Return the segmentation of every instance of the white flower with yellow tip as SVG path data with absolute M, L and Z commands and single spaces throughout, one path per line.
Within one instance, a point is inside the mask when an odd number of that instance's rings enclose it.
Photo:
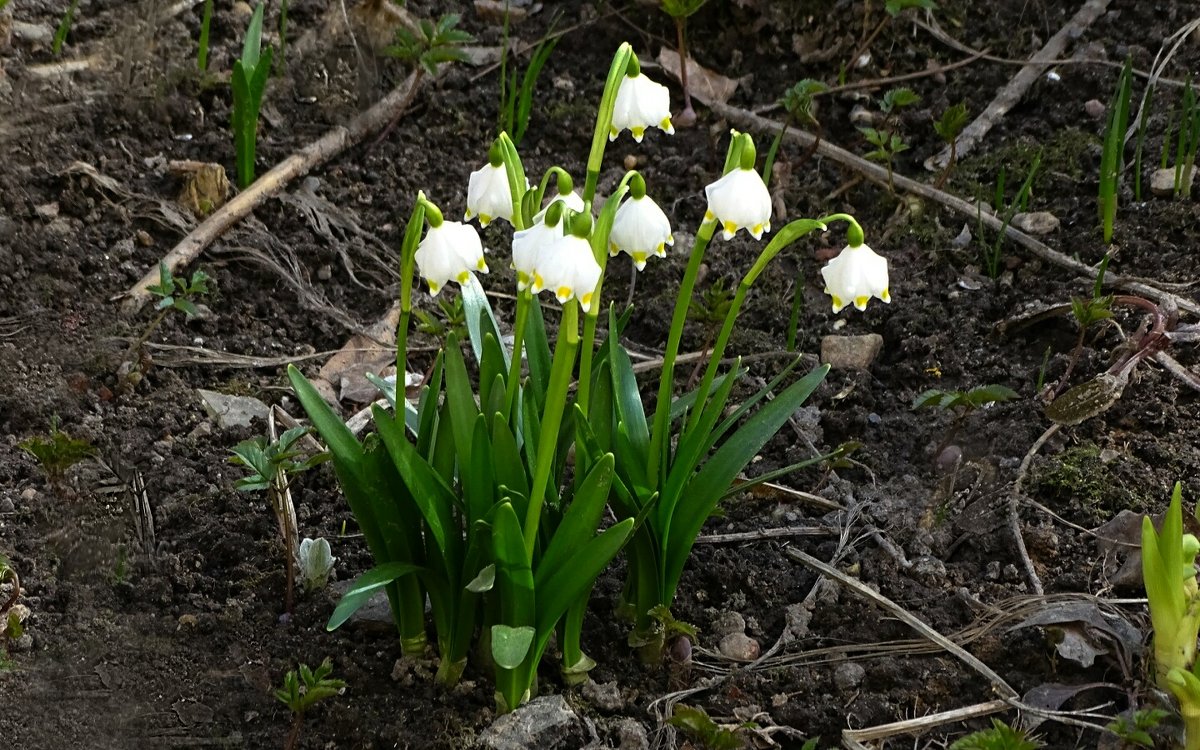
M 587 239 L 569 233 L 543 248 L 538 255 L 531 285 L 532 292 L 537 293 L 544 289 L 551 291 L 562 305 L 574 297 L 578 298 L 580 306 L 585 313 L 589 311 L 593 300 L 594 291 L 601 276 L 602 271 L 593 254 L 591 244 Z
M 567 193 L 557 193 L 552 200 L 549 201 L 543 209 L 533 216 L 533 220 L 535 223 L 543 221 L 549 208 L 556 203 L 562 203 L 565 208 L 569 208 L 572 212 L 581 213 L 585 210 L 585 204 L 582 198 L 577 191 L 572 190 Z
M 563 225 L 561 221 L 552 226 L 540 221 L 531 227 L 514 233 L 512 243 L 512 265 L 517 273 L 518 290 L 523 291 L 532 284 L 536 273 L 538 260 L 543 250 L 551 245 L 557 240 L 563 237 Z
M 671 120 L 669 93 L 667 87 L 651 80 L 639 72 L 634 75 L 627 75 L 623 77 L 616 95 L 608 140 L 614 140 L 622 130 L 628 129 L 636 142 L 640 143 L 647 128 L 657 127 L 667 134 L 674 134 L 674 129 Z
M 821 273 L 825 283 L 825 293 L 831 295 L 833 312 L 837 313 L 849 304 L 861 311 L 865 309 L 870 298 L 875 297 L 886 303 L 890 303 L 888 267 L 888 261 L 865 244 L 861 243 L 855 246 L 849 245 L 822 268 Z
M 416 250 L 415 259 L 420 273 L 428 283 L 431 294 L 436 296 L 444 285 L 452 280 L 462 284 L 468 281 L 473 272 L 488 273 L 488 267 L 484 258 L 484 250 L 479 236 L 474 227 L 460 222 L 443 221 L 435 227 L 431 225 Z
M 708 205 L 704 221 L 718 221 L 721 227 L 723 240 L 731 240 L 739 229 L 745 229 L 758 241 L 764 232 L 769 232 L 772 209 L 772 202 L 767 187 L 758 172 L 751 168 L 736 168 L 705 188 Z
M 464 220 L 469 222 L 475 215 L 479 217 L 481 227 L 485 227 L 492 221 L 497 219 L 512 220 L 513 204 L 506 170 L 503 164 L 495 165 L 490 163 L 470 174 Z
M 662 210 L 652 199 L 645 195 L 643 186 L 641 197 L 630 197 L 617 210 L 609 237 L 609 252 L 612 257 L 622 251 L 630 255 L 639 271 L 643 270 L 650 255 L 666 257 L 665 246 L 675 244 L 669 220 Z

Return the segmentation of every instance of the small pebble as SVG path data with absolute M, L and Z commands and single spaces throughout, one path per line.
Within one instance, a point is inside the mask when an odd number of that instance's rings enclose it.
M 760 655 L 760 646 L 758 642 L 744 633 L 733 633 L 722 638 L 718 647 L 719 652 L 728 658 L 739 661 L 752 661 Z
M 322 281 L 327 281 L 331 279 L 332 275 L 332 269 L 329 264 L 325 264 L 320 266 L 317 272 L 318 279 Z
M 0 513 L 11 513 L 15 511 L 15 506 L 11 498 L 5 497 L 0 499 Z
M 862 683 L 865 678 L 865 668 L 861 665 L 855 662 L 847 662 L 838 666 L 835 671 L 833 677 L 833 682 L 838 689 L 844 691 L 850 691 L 855 689 Z
M 1106 105 L 1102 102 L 1096 99 L 1090 99 L 1084 105 L 1084 109 L 1087 115 L 1095 119 L 1099 119 L 1103 117 L 1106 111 Z
M 20 496 L 20 500 L 24 502 L 30 502 L 36 499 L 38 494 L 37 490 L 31 486 L 21 492 Z
M 960 465 L 963 455 L 962 449 L 956 445 L 950 445 L 943 449 L 936 458 L 936 464 L 939 471 L 947 474 L 952 472 Z
M 625 170 L 632 170 L 636 168 L 639 162 L 638 157 L 632 154 L 629 154 L 624 157 L 623 163 Z

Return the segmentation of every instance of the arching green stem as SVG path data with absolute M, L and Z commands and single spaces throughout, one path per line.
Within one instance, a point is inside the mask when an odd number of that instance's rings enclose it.
M 406 375 L 407 338 L 412 308 L 412 289 L 414 280 L 415 254 L 425 219 L 425 201 L 423 193 L 419 193 L 417 201 L 405 231 L 401 249 L 400 304 L 400 313 L 396 336 L 396 392 L 397 404 L 405 396 L 403 391 Z
M 587 172 L 583 198 L 588 203 L 594 199 L 604 153 L 609 137 L 617 92 L 623 78 L 630 69 L 631 60 L 636 59 L 631 46 L 627 43 L 623 43 L 614 55 L 607 77 L 598 112 L 592 144 L 587 164 Z

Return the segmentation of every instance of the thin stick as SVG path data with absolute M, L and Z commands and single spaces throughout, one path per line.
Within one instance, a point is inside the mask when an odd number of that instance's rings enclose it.
M 319 139 L 291 155 L 257 180 L 247 189 L 218 209 L 173 248 L 162 260 L 174 274 L 197 258 L 202 251 L 230 228 L 294 179 L 300 177 L 361 141 L 368 135 L 397 117 L 408 108 L 415 97 L 423 77 L 419 67 L 390 93 L 369 109 L 357 116 L 346 126 L 336 126 Z M 149 287 L 158 282 L 160 265 L 156 263 L 133 287 L 115 299 L 122 299 L 121 313 L 130 316 L 137 314 L 150 299 Z
M 1044 595 L 1044 589 L 1026 549 L 1019 523 L 1019 507 L 1022 487 L 1033 458 L 1050 437 L 1059 431 L 1061 425 L 1056 423 L 1047 429 L 1030 448 L 1023 459 L 1009 497 L 1007 524 L 1015 544 L 1028 580 L 1036 595 Z
M 843 730 L 842 735 L 844 744 L 848 740 L 856 743 L 882 739 L 897 735 L 923 732 L 945 724 L 959 722 L 1000 712 L 1009 709 L 1009 704 L 1003 700 L 994 700 L 989 702 L 959 708 L 912 719 L 908 719 L 859 730 Z
M 959 158 L 964 156 L 1019 102 L 1026 92 L 1042 73 L 1045 62 L 1059 57 L 1069 41 L 1076 39 L 1099 17 L 1105 13 L 1110 0 L 1088 0 L 1075 14 L 1012 78 L 998 93 L 985 110 L 963 130 L 958 139 L 957 152 Z M 950 150 L 946 148 L 925 162 L 926 169 L 933 171 L 944 169 L 950 158 Z
M 1009 224 L 1007 227 L 1001 218 L 986 212 L 981 213 L 977 205 L 923 183 L 896 173 L 893 180 L 896 188 L 939 203 L 972 219 L 978 217 L 983 224 L 994 231 L 1003 232 L 1007 238 L 1038 258 L 1088 278 L 1095 278 L 1095 270 L 1085 263 L 1053 249 Z M 1200 316 L 1200 303 L 1165 291 L 1140 280 L 1114 274 L 1110 270 L 1106 275 L 1106 283 L 1158 302 L 1172 302 L 1180 309 Z M 888 185 L 886 169 L 822 139 L 817 149 L 819 154 L 854 171 L 883 186 Z M 744 129 L 752 129 L 773 134 L 781 128 L 781 124 L 740 108 L 714 102 L 708 106 L 712 111 Z M 789 128 L 784 136 L 804 146 L 811 146 L 815 136 L 796 128 Z
M 1018 694 L 1004 679 L 980 660 L 900 606 L 860 581 L 845 574 L 820 560 L 794 548 L 788 548 L 783 551 L 790 558 L 836 581 L 860 596 L 867 599 L 889 611 L 920 634 L 963 662 L 991 683 L 993 690 L 1005 698 L 1017 699 Z
M 817 526 L 790 526 L 763 529 L 747 532 L 737 532 L 724 534 L 702 535 L 696 539 L 696 544 L 719 544 L 743 542 L 786 537 L 826 536 L 837 534 L 838 530 L 829 527 Z

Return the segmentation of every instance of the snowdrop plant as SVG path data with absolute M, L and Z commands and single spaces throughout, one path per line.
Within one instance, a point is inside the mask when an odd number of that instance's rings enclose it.
M 552 166 L 531 180 L 512 140 L 503 132 L 490 147 L 487 165 L 471 177 L 465 217 L 510 222 L 517 292 L 510 337 L 504 335 L 479 281 L 487 266 L 479 235 L 470 224 L 445 221 L 440 207 L 419 193 L 402 240 L 396 370 L 406 373 L 408 332 L 419 275 L 434 295 L 453 281 L 463 301 L 473 368 L 453 334 L 435 359 L 415 403 L 393 393 L 393 410 L 373 409 L 375 432 L 360 442 L 295 368 L 288 371 L 295 391 L 330 450 L 344 492 L 376 562 L 352 584 L 328 624 L 335 628 L 380 588 L 387 592 L 406 655 L 424 650 L 424 604 L 427 595 L 441 662 L 436 680 L 447 687 L 459 680 L 473 646 L 494 675 L 498 710 L 512 710 L 536 694 L 538 666 L 555 631 L 565 680 L 580 682 L 595 663 L 582 651 L 582 624 L 593 582 L 619 551 L 629 545 L 631 579 L 626 594 L 642 636 L 654 630 L 647 622 L 672 601 L 682 569 L 700 528 L 740 472 L 825 376 L 824 367 L 784 388 L 795 362 L 749 402 L 729 412 L 726 405 L 741 366 L 717 376 L 733 323 L 751 285 L 779 250 L 830 221 L 851 219 L 843 215 L 789 223 L 771 241 L 743 280 L 714 348 L 712 363 L 696 391 L 675 399 L 673 376 L 687 310 L 705 250 L 717 229 L 761 235 L 770 230 L 770 207 L 749 136 L 735 134 L 724 172 L 747 188 L 713 190 L 712 216 L 699 227 L 676 308 L 654 418 L 648 421 L 629 356 L 618 340 L 628 317 L 602 305 L 605 270 L 610 259 L 624 252 L 639 269 L 674 242 L 670 220 L 649 196 L 644 176 L 627 171 L 603 200 L 596 195 L 605 149 L 616 131 L 645 137 L 648 127 L 671 133 L 668 102 L 643 74 L 627 43 L 614 55 L 599 106 L 582 190 L 562 167 Z M 561 307 L 555 328 L 548 328 L 542 305 L 544 291 Z M 617 520 L 601 528 L 606 504 Z M 771 390 L 777 397 L 756 412 Z

